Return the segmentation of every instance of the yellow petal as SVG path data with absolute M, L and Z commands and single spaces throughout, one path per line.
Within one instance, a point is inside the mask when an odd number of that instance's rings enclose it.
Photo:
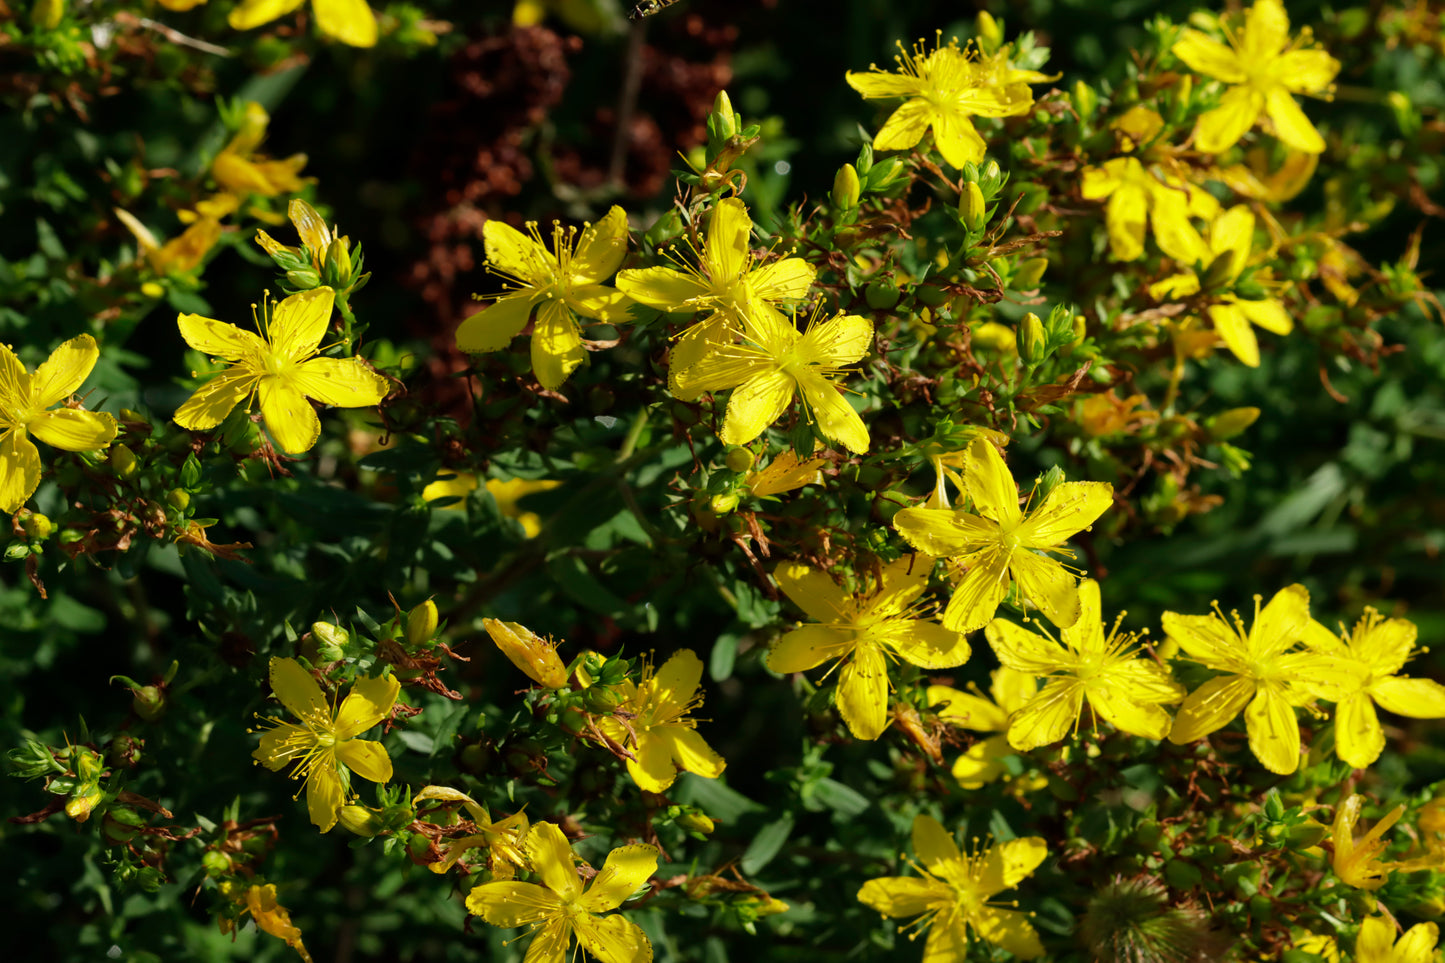
M 975 929 L 983 940 L 998 946 L 1020 959 L 1033 959 L 1043 955 L 1044 951 L 1036 931 L 1028 921 L 1028 914 L 1020 911 L 1002 909 L 986 905 L 976 913 L 972 921 Z
M 176 423 L 189 430 L 207 430 L 219 425 L 237 404 L 246 399 L 258 380 L 255 371 L 239 366 L 222 372 L 201 386 L 177 411 L 174 416 Z
M 1273 88 L 1269 92 L 1264 110 L 1273 124 L 1275 135 L 1288 146 L 1307 153 L 1322 153 L 1325 148 L 1325 141 L 1287 90 L 1283 88 Z
M 951 772 L 962 788 L 970 790 L 977 789 L 1009 772 L 1001 760 L 1015 754 L 1004 736 L 1000 735 L 985 739 L 971 747 L 966 753 L 955 760 Z
M 33 419 L 28 426 L 29 433 L 53 447 L 73 451 L 90 451 L 108 446 L 117 434 L 117 424 L 113 416 L 106 413 L 85 411 L 67 408 L 61 408 L 56 410 L 45 412 Z
M 1172 53 L 1187 64 L 1194 71 L 1230 84 L 1241 84 L 1247 80 L 1247 75 L 1240 61 L 1239 55 L 1230 48 L 1193 29 L 1186 29 L 1171 49 Z
M 272 658 L 269 663 L 269 679 L 274 694 L 284 707 L 293 715 L 306 722 L 323 721 L 329 726 L 332 718 L 330 708 L 320 687 L 310 673 L 292 658 Z
M 242 0 L 240 5 L 230 11 L 228 24 L 235 30 L 247 30 L 280 17 L 298 8 L 305 0 Z
M 457 329 L 456 340 L 459 350 L 470 353 L 480 353 L 503 349 L 523 330 L 531 316 L 534 303 L 530 294 L 525 293 L 500 298 L 487 308 L 466 318 Z
M 1229 209 L 1214 220 L 1210 227 L 1210 249 L 1213 254 L 1218 255 L 1226 253 L 1230 254 L 1229 267 L 1229 278 L 1236 278 L 1244 268 L 1253 245 L 1255 218 L 1248 206 L 1241 204 Z
M 1222 303 L 1211 305 L 1208 309 L 1208 314 L 1216 332 L 1229 350 L 1244 364 L 1251 367 L 1258 367 L 1260 360 L 1257 340 L 1247 319 L 1236 303 Z
M 1131 701 L 1154 704 L 1175 704 L 1186 698 L 1187 690 L 1170 675 L 1169 671 L 1146 658 L 1141 657 L 1113 663 L 1103 675 L 1103 679 L 1110 689 L 1124 692 Z
M 345 790 L 339 775 L 329 759 L 318 759 L 313 762 L 308 772 L 305 787 L 309 817 L 322 833 L 328 832 L 336 823 L 345 800 Z
M 377 725 L 390 715 L 401 686 L 396 677 L 389 674 L 376 677 L 359 677 L 340 706 L 335 719 L 335 733 L 339 739 L 349 739 Z
M 1027 751 L 1062 740 L 1078 720 L 1082 705 L 1084 687 L 1075 677 L 1052 679 L 1027 703 L 1011 717 L 1007 734 L 1010 745 L 1018 751 Z
M 622 324 L 630 320 L 630 313 L 633 303 L 629 297 L 619 290 L 599 284 L 589 284 L 574 287 L 565 299 L 566 305 L 576 314 L 582 317 L 595 319 L 608 324 Z
M 360 358 L 338 358 L 316 357 L 304 362 L 291 372 L 290 378 L 293 385 L 304 394 L 325 404 L 341 407 L 369 407 L 382 401 L 391 391 L 392 383 Z
M 392 778 L 393 770 L 391 761 L 383 745 L 375 741 L 355 739 L 337 744 L 336 756 L 353 771 L 364 778 L 377 783 L 386 783 Z
M 1239 714 L 1255 695 L 1256 685 L 1254 678 L 1238 675 L 1219 676 L 1204 683 L 1185 699 L 1175 719 L 1168 739 L 1175 744 L 1184 744 L 1198 740 L 1223 727 Z
M 284 359 L 299 360 L 315 354 L 329 326 L 335 298 L 334 289 L 323 286 L 287 297 L 274 308 L 266 333 L 273 354 Z
M 1277 655 L 1289 648 L 1303 636 L 1310 622 L 1308 592 L 1302 585 L 1294 584 L 1281 589 L 1259 613 L 1249 634 L 1248 647 L 1253 658 L 1263 660 Z
M 1265 684 L 1261 686 L 1245 712 L 1251 750 L 1264 766 L 1271 771 L 1280 774 L 1291 774 L 1298 768 L 1300 760 L 1300 734 L 1294 710 L 1278 685 Z
M 533 868 L 547 888 L 565 900 L 573 900 L 581 894 L 582 886 L 574 860 L 571 845 L 558 826 L 552 823 L 538 822 L 532 827 L 526 839 L 525 848 Z
M 1043 549 L 1057 546 L 1079 531 L 1087 529 L 1113 502 L 1113 486 L 1106 482 L 1063 482 L 1053 489 L 1038 508 L 1025 519 L 1016 532 L 1021 544 L 1031 548 Z
M 719 202 L 710 216 L 703 258 L 714 288 L 719 288 L 743 275 L 749 257 L 752 223 L 745 204 L 739 199 L 730 197 Z
M 1381 707 L 1391 712 L 1413 718 L 1430 719 L 1445 718 L 1445 686 L 1432 680 L 1396 676 L 1378 681 L 1371 686 L 1370 694 Z
M 925 99 L 920 98 L 907 101 L 893 112 L 874 138 L 873 147 L 877 150 L 906 150 L 918 144 L 938 115 L 936 109 Z
M 626 760 L 627 771 L 638 787 L 648 792 L 661 793 L 667 791 L 676 780 L 678 771 L 672 760 L 671 744 L 658 729 L 637 735 L 636 744 L 632 749 L 635 759 Z M 631 741 L 631 736 L 622 726 L 603 725 L 604 730 L 611 738 L 624 743 Z
M 708 286 L 692 275 L 664 267 L 622 270 L 616 277 L 616 287 L 637 302 L 660 310 L 672 312 L 698 310 L 702 305 L 699 301 L 709 293 Z
M 1155 241 L 1161 251 L 1183 264 L 1209 259 L 1209 249 L 1191 222 L 1190 193 L 1178 182 L 1164 184 L 1157 181 L 1152 182 L 1147 194 Z
M 926 912 L 936 904 L 952 902 L 953 896 L 945 883 L 930 878 L 912 877 L 886 877 L 869 880 L 858 891 L 857 900 L 885 916 L 894 918 L 913 916 Z
M 781 370 L 764 368 L 734 389 L 728 404 L 723 428 L 718 437 L 729 445 L 745 445 L 761 435 L 790 406 L 796 382 Z M 700 374 L 706 362 L 701 362 L 695 368 Z
M 903 555 L 882 567 L 879 588 L 858 606 L 861 617 L 875 619 L 901 618 L 908 614 L 914 602 L 925 592 L 933 567 L 932 559 L 920 559 L 915 555 Z
M 617 908 L 642 887 L 657 869 L 659 853 L 655 847 L 648 845 L 630 845 L 613 849 L 578 904 L 589 912 L 598 913 Z
M 985 546 L 999 541 L 999 528 L 996 522 L 952 509 L 906 508 L 896 513 L 893 519 L 894 527 L 909 545 L 931 556 L 957 556 L 974 552 Z
M 483 226 L 483 235 L 488 268 L 529 286 L 545 285 L 551 282 L 557 269 L 556 259 L 534 239 L 498 219 L 488 219 Z
M 1247 300 L 1238 298 L 1234 303 L 1250 322 L 1276 334 L 1287 335 L 1293 330 L 1293 321 L 1281 303 L 1275 299 Z
M 990 848 L 985 855 L 983 868 L 978 883 L 980 894 L 986 897 L 1016 886 L 1036 869 L 1047 856 L 1047 845 L 1044 839 L 1037 837 L 1026 837 L 998 844 Z
M 997 704 L 1007 713 L 1015 712 L 1030 699 L 1037 690 L 1037 680 L 1033 674 L 1017 671 L 1004 666 L 993 672 L 990 688 L 990 694 Z
M 999 619 L 993 619 L 985 629 L 985 636 L 999 661 L 1005 667 L 1034 676 L 1047 675 L 1062 668 L 1072 667 L 1077 661 L 1076 657 L 1065 651 L 1056 643 L 1018 625 Z
M 1081 196 L 1087 200 L 1100 200 L 1106 198 L 1120 188 L 1124 182 L 1120 176 L 1125 167 L 1118 161 L 1127 160 L 1122 158 L 1099 167 L 1089 167 L 1083 171 L 1080 183 Z M 1137 159 L 1134 164 L 1138 164 Z
M 531 360 L 534 373 L 542 387 L 550 390 L 560 387 L 575 369 L 580 366 L 585 356 L 580 330 L 572 315 L 560 301 L 543 302 L 539 310 L 531 342 Z
M 1105 209 L 1106 230 L 1110 241 L 1111 254 L 1114 259 L 1122 261 L 1133 261 L 1143 255 L 1145 230 L 1148 208 L 1145 192 L 1138 185 L 1124 184 L 1111 194 Z
M 1289 21 L 1284 6 L 1277 0 L 1257 0 L 1245 13 L 1245 24 L 1241 45 L 1241 55 L 1254 63 L 1274 61 L 1289 42 Z
M 921 79 L 913 75 L 870 70 L 845 72 L 845 81 L 866 99 L 889 99 L 910 97 L 920 92 L 923 86 Z
M 766 664 L 772 671 L 782 674 L 801 672 L 815 667 L 830 659 L 840 658 L 853 648 L 856 636 L 854 630 L 847 628 L 836 628 L 830 625 L 811 624 L 802 626 L 786 634 L 773 645 L 765 658 Z
M 672 655 L 655 674 L 650 682 L 651 692 L 649 701 L 656 710 L 659 717 L 680 713 L 692 702 L 700 683 L 704 665 L 692 649 L 681 649 Z
M 1166 636 L 1197 661 L 1217 669 L 1241 657 L 1241 641 L 1233 629 L 1216 615 L 1185 615 L 1166 611 L 1161 618 Z
M 985 158 L 987 144 L 967 115 L 951 111 L 939 111 L 933 118 L 932 125 L 936 148 L 947 163 L 957 169 L 961 169 L 966 163 L 979 163 Z M 979 111 L 986 116 L 995 116 L 1005 111 Z M 1006 107 L 1009 114 L 1026 112 Z
M 1106 642 L 1102 621 L 1101 597 L 1098 582 L 1092 579 L 1084 579 L 1077 584 L 1077 591 L 1080 615 L 1074 625 L 1063 630 L 1061 634 L 1064 642 L 1077 653 L 1102 653 L 1106 651 Z
M 911 840 L 915 856 L 926 869 L 932 869 L 941 862 L 960 860 L 961 854 L 954 838 L 936 819 L 926 814 L 920 814 L 915 817 L 911 829 Z
M 289 219 L 297 231 L 302 242 L 315 258 L 323 258 L 332 238 L 332 233 L 324 220 L 307 202 L 299 198 L 293 198 L 288 205 L 287 211 Z M 257 231 L 257 242 L 270 253 L 282 247 L 268 237 L 264 231 Z
M 822 571 L 797 562 L 787 562 L 777 567 L 773 574 L 783 592 L 810 617 L 820 622 L 833 622 L 846 621 L 851 608 L 849 598 L 839 586 Z
M 295 747 L 315 745 L 316 739 L 314 731 L 306 727 L 288 723 L 280 723 L 262 732 L 257 750 L 253 750 L 251 757 L 272 771 L 277 771 L 299 760 Z
M 927 704 L 935 707 L 939 718 L 955 725 L 977 731 L 1001 731 L 1007 727 L 1008 714 L 998 706 L 981 697 L 946 686 L 934 685 L 926 689 Z
M 1414 924 L 1400 939 L 1394 948 L 1395 957 L 1393 963 L 1433 963 L 1438 955 L 1436 947 L 1439 939 L 1438 925 L 1432 922 Z M 1362 955 L 1357 953 L 1358 963 L 1372 963 Z
M 1016 527 L 1021 517 L 1017 485 L 997 449 L 986 438 L 977 438 L 969 446 L 964 462 L 965 482 L 968 493 L 978 514 L 997 522 L 1007 531 Z
M 1081 612 L 1076 579 L 1061 563 L 1053 559 L 1022 549 L 1012 553 L 1008 568 L 1018 585 L 1020 595 L 1026 602 L 1037 606 L 1048 619 L 1060 628 L 1067 628 L 1079 622 Z
M 834 384 L 815 372 L 807 370 L 796 370 L 795 375 L 797 388 L 803 396 L 811 414 L 816 419 L 819 432 L 825 437 L 843 445 L 855 454 L 865 454 L 869 448 L 870 438 L 867 428 L 861 418 Z
M 193 314 L 180 314 L 176 320 L 183 339 L 193 348 L 206 354 L 234 362 L 247 358 L 258 358 L 268 350 L 265 342 L 253 333 L 223 322 Z
M 971 648 L 963 635 L 926 620 L 910 619 L 895 619 L 874 627 L 869 633 L 872 638 L 883 643 L 900 659 L 926 669 L 943 669 L 961 665 L 967 661 L 971 653 Z
M 41 473 L 41 463 L 38 450 L 22 430 L 10 430 L 0 437 L 0 510 L 13 514 L 21 508 L 38 487 Z
M 315 443 L 320 433 L 320 423 L 315 411 L 303 394 L 281 376 L 262 377 L 257 384 L 260 407 L 267 428 L 279 448 L 290 455 L 308 451 Z
M 567 956 L 572 944 L 574 918 L 562 915 L 560 910 L 556 916 L 537 929 L 523 959 L 523 963 L 567 963 Z
M 748 288 L 754 297 L 771 302 L 793 302 L 805 298 L 815 278 L 817 269 L 811 264 L 801 258 L 789 257 L 770 262 L 755 269 L 747 275 Z M 870 337 L 872 327 L 869 323 Z
M 1218 154 L 1233 146 L 1255 123 L 1265 106 L 1265 96 L 1252 86 L 1231 87 L 1221 98 L 1219 106 L 1204 113 L 1197 121 L 1195 143 L 1197 148 L 1205 153 Z
M 1003 548 L 990 548 L 961 560 L 969 569 L 956 586 L 942 619 L 944 627 L 956 632 L 968 632 L 982 627 L 993 618 L 999 605 L 1007 594 L 1009 582 L 1007 576 L 1011 552 Z
M 1315 48 L 1289 51 L 1281 55 L 1272 65 L 1272 74 L 1288 89 L 1297 93 L 1318 93 L 1326 91 L 1341 68 L 1340 62 L 1323 50 Z
M 1335 714 L 1336 753 L 1339 758 L 1355 768 L 1365 768 L 1373 764 L 1379 757 L 1385 745 L 1385 736 L 1369 696 L 1364 693 L 1358 693 L 1338 703 Z
M 59 345 L 46 361 L 41 364 L 30 378 L 29 390 L 31 403 L 42 408 L 47 408 L 60 402 L 76 391 L 89 375 L 99 357 L 99 346 L 89 334 L 82 334 Z
M 572 919 L 579 944 L 602 963 L 652 963 L 653 953 L 650 942 L 639 926 L 620 915 L 602 917 L 580 916 Z M 529 959 L 523 963 L 535 963 Z
M 810 327 L 797 344 L 795 350 L 797 358 L 810 364 L 816 364 L 832 367 L 840 367 L 855 363 L 867 354 L 874 332 L 873 324 L 868 320 L 859 316 L 840 314 L 828 320 Z
M 677 768 L 707 778 L 717 778 L 726 769 L 726 762 L 703 738 L 695 729 L 679 726 L 671 726 L 661 730 L 661 736 Z
M 968 934 L 968 925 L 965 918 L 960 915 L 949 918 L 935 918 L 928 932 L 921 963 L 957 963 L 967 958 Z
M 481 917 L 494 926 L 505 928 L 527 925 L 559 914 L 561 910 L 560 901 L 552 891 L 532 883 L 516 882 L 490 882 L 472 888 L 465 902 L 468 912 Z
M 836 701 L 843 719 L 852 734 L 858 739 L 871 740 L 878 738 L 887 724 L 888 680 L 886 660 L 881 649 L 877 645 L 861 644 L 854 649 L 852 658 L 845 664 L 840 672 Z
M 1120 731 L 1156 741 L 1163 740 L 1169 733 L 1172 722 L 1168 712 L 1156 705 L 1137 700 L 1124 685 L 1092 686 L 1087 689 L 1087 697 L 1093 710 Z
M 626 256 L 628 241 L 628 227 L 626 214 L 621 207 L 614 205 L 600 221 L 587 227 L 582 233 L 571 263 L 571 276 L 574 284 L 599 283 L 611 277 L 621 265 Z

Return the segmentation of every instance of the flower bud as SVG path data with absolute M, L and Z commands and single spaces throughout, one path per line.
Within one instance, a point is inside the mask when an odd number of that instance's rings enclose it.
M 331 240 L 325 252 L 323 264 L 323 276 L 326 283 L 341 292 L 350 287 L 354 271 L 347 238 L 339 237 Z
M 1223 441 L 1238 435 L 1251 426 L 1260 415 L 1260 409 L 1256 407 L 1241 407 L 1228 410 L 1212 416 L 1205 420 L 1204 426 L 1212 440 Z
M 349 642 L 349 634 L 343 629 L 331 623 L 318 621 L 313 623 L 310 630 L 311 643 L 307 648 L 314 648 L 315 658 L 312 658 L 310 652 L 305 653 L 309 661 L 320 663 L 328 663 L 338 661 L 345 657 L 345 649 Z
M 109 458 L 109 462 L 115 475 L 120 478 L 129 478 L 135 475 L 137 468 L 137 459 L 133 451 L 123 444 L 111 446 Z
M 1049 263 L 1046 258 L 1036 257 L 1024 260 L 1018 267 L 1012 278 L 1014 290 L 1021 291 L 1034 290 L 1038 287 Z
M 1029 312 L 1021 321 L 1018 328 L 1017 341 L 1020 359 L 1027 365 L 1038 365 L 1048 356 L 1047 340 L 1042 321 L 1036 314 Z
M 710 499 L 709 506 L 713 513 L 717 515 L 725 515 L 735 510 L 739 503 L 739 495 L 735 492 L 730 491 L 717 494 Z
M 752 468 L 755 462 L 754 454 L 748 448 L 738 447 L 731 450 L 726 454 L 725 462 L 728 469 L 737 473 L 745 472 Z
M 842 211 L 852 210 L 858 206 L 861 190 L 860 182 L 856 168 L 852 164 L 844 163 L 835 176 L 830 197 L 834 206 Z
M 975 27 L 975 33 L 978 44 L 983 53 L 990 54 L 998 50 L 1003 43 L 1003 27 L 994 17 L 985 10 L 980 10 L 976 16 Z
M 107 841 L 116 844 L 125 844 L 132 840 L 146 824 L 145 818 L 131 808 L 124 806 L 114 806 L 106 811 L 102 824 L 102 831 Z
M 986 223 L 987 217 L 986 206 L 982 191 L 978 183 L 970 181 L 965 186 L 958 203 L 958 211 L 965 226 L 971 233 L 981 231 Z
M 520 670 L 536 682 L 549 689 L 561 689 L 567 687 L 567 671 L 556 652 L 556 643 L 541 638 L 525 627 L 519 624 L 488 618 L 483 620 L 483 626 L 506 657 Z
M 726 89 L 718 91 L 709 120 L 710 131 L 720 140 L 725 140 L 737 134 L 739 130 L 739 119 L 732 107 Z
M 896 157 L 890 157 L 880 163 L 873 165 L 867 173 L 866 184 L 868 190 L 875 192 L 884 192 L 907 177 L 907 169 L 903 161 Z
M 143 721 L 154 722 L 161 718 L 166 710 L 166 702 L 164 690 L 157 686 L 149 685 L 133 689 L 132 709 Z
M 897 305 L 901 294 L 898 284 L 892 278 L 882 277 L 874 280 L 867 285 L 864 292 L 866 302 L 871 309 L 878 310 L 889 310 Z
M 439 620 L 437 607 L 433 601 L 428 599 L 411 610 L 407 617 L 405 631 L 405 637 L 408 644 L 414 647 L 423 646 L 432 641 L 436 634 Z
M 65 0 L 36 0 L 31 10 L 30 18 L 33 25 L 39 28 L 48 29 L 55 29 L 59 24 L 65 12 Z
M 46 515 L 38 513 L 31 513 L 21 520 L 22 530 L 31 538 L 42 540 L 48 537 L 54 530 L 54 524 Z
M 185 490 L 180 488 L 176 488 L 169 491 L 166 496 L 166 500 L 169 505 L 179 511 L 185 511 L 189 506 L 191 498 L 190 494 Z
M 364 806 L 353 804 L 342 806 L 337 820 L 343 828 L 356 835 L 366 838 L 374 837 L 385 828 L 381 815 Z
M 706 814 L 695 811 L 690 811 L 682 814 L 676 820 L 676 824 L 686 831 L 703 835 L 711 834 L 715 828 L 715 824 Z
M 286 283 L 292 288 L 298 290 L 310 290 L 320 286 L 321 280 L 320 276 L 314 267 L 308 267 L 285 271 Z
M 1071 100 L 1075 110 L 1082 119 L 1086 120 L 1094 114 L 1098 107 L 1098 96 L 1094 89 L 1082 80 L 1077 80 L 1073 86 L 1071 93 Z

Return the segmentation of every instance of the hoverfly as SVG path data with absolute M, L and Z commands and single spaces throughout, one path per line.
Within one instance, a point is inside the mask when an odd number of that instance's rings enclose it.
M 678 0 L 643 0 L 632 9 L 629 15 L 629 20 L 636 21 L 660 12 L 678 2 Z

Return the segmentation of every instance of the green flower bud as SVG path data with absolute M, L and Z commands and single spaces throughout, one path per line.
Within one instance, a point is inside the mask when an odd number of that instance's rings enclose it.
M 870 308 L 877 310 L 888 310 L 896 306 L 900 298 L 901 293 L 898 284 L 891 278 L 878 278 L 868 284 L 865 290 L 865 299 Z
M 1013 274 L 1013 289 L 1019 291 L 1027 291 L 1036 289 L 1039 285 L 1049 263 L 1046 258 L 1037 257 L 1024 260 Z
M 191 498 L 190 494 L 182 488 L 177 488 L 169 491 L 166 496 L 167 503 L 179 511 L 185 511 L 189 506 Z
M 1242 407 L 1227 410 L 1205 419 L 1204 426 L 1212 440 L 1222 441 L 1235 437 L 1251 426 L 1261 414 L 1260 409 L 1256 407 Z
M 385 829 L 381 815 L 362 805 L 351 804 L 343 806 L 339 814 L 338 821 L 343 828 L 356 835 L 366 838 L 372 838 Z
M 48 747 L 33 740 L 26 740 L 23 744 L 5 753 L 11 774 L 19 778 L 28 779 L 65 772 L 65 768 L 58 763 Z
M 738 447 L 730 450 L 726 455 L 725 462 L 728 469 L 734 472 L 740 473 L 748 471 L 755 462 L 754 454 L 747 448 Z
M 222 852 L 214 850 L 207 850 L 202 858 L 202 864 L 208 876 L 216 877 L 230 874 L 233 869 L 233 861 L 230 856 Z
M 132 709 L 143 721 L 154 722 L 161 718 L 166 710 L 166 702 L 164 690 L 154 685 L 149 685 L 133 689 Z
M 720 141 L 725 140 L 738 134 L 739 130 L 739 119 L 732 107 L 726 90 L 719 90 L 715 98 L 713 108 L 708 120 L 709 132 Z
M 965 226 L 970 232 L 977 232 L 982 230 L 987 220 L 986 205 L 982 191 L 978 183 L 970 181 L 965 186 L 958 203 L 958 211 Z
M 738 493 L 729 491 L 717 494 L 710 499 L 709 506 L 713 513 L 717 515 L 724 515 L 734 511 L 739 503 Z
M 1003 27 L 996 19 L 985 10 L 980 10 L 976 16 L 975 33 L 979 47 L 984 54 L 992 54 L 999 49 L 1003 41 Z
M 296 290 L 311 290 L 321 285 L 321 278 L 317 271 L 310 266 L 285 272 L 286 281 L 288 286 Z
M 681 814 L 676 820 L 676 824 L 686 831 L 703 835 L 711 834 L 715 828 L 714 822 L 704 813 L 692 811 Z
M 111 447 L 109 457 L 109 463 L 115 475 L 120 478 L 129 478 L 135 475 L 137 468 L 137 459 L 134 453 L 124 444 L 118 444 Z
M 1174 858 L 1165 864 L 1163 873 L 1165 879 L 1172 888 L 1180 890 L 1187 890 L 1199 885 L 1202 881 L 1202 872 L 1194 865 Z
M 345 649 L 349 642 L 349 634 L 343 629 L 331 623 L 318 621 L 311 625 L 310 636 L 315 648 L 316 658 L 312 659 L 308 653 L 308 660 L 315 662 L 326 663 L 338 661 L 345 657 Z
M 38 513 L 32 513 L 21 519 L 21 526 L 26 535 L 37 540 L 43 540 L 49 537 L 54 530 L 54 524 L 46 515 Z
M 897 157 L 891 157 L 871 167 L 867 174 L 866 181 L 866 186 L 869 191 L 881 193 L 907 178 L 907 169 L 903 162 Z
M 414 647 L 422 646 L 432 641 L 436 634 L 439 620 L 437 607 L 433 601 L 428 599 L 411 610 L 407 617 L 405 631 L 405 637 L 408 644 Z
M 1017 341 L 1020 359 L 1027 365 L 1037 365 L 1047 357 L 1047 340 L 1042 321 L 1036 314 L 1029 312 L 1018 325 Z
M 323 278 L 329 286 L 341 291 L 350 287 L 353 275 L 353 266 L 349 250 L 349 243 L 346 238 L 338 237 L 330 242 L 325 253 L 323 264 Z
M 1098 107 L 1098 96 L 1094 89 L 1082 80 L 1077 80 L 1073 86 L 1071 93 L 1071 100 L 1075 110 L 1082 119 L 1087 120 L 1095 113 Z
M 655 247 L 661 246 L 665 243 L 678 237 L 683 233 L 684 225 L 681 216 L 676 208 L 671 208 L 660 216 L 647 231 L 645 237 L 648 243 Z
M 859 176 L 853 164 L 844 163 L 835 176 L 830 197 L 834 206 L 842 211 L 852 210 L 858 206 L 861 190 Z
M 123 844 L 131 841 L 146 824 L 146 820 L 134 810 L 125 806 L 113 806 L 106 811 L 102 824 L 102 831 L 107 841 L 116 844 Z

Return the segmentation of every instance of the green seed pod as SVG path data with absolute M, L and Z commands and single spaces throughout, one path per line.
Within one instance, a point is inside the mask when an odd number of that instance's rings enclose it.
M 46 515 L 38 513 L 31 513 L 21 520 L 21 528 L 30 538 L 41 540 L 47 539 L 54 530 L 55 526 Z
M 865 289 L 865 299 L 870 308 L 877 310 L 888 310 L 896 306 L 900 298 L 901 292 L 896 282 L 890 278 L 878 278 L 870 283 Z

